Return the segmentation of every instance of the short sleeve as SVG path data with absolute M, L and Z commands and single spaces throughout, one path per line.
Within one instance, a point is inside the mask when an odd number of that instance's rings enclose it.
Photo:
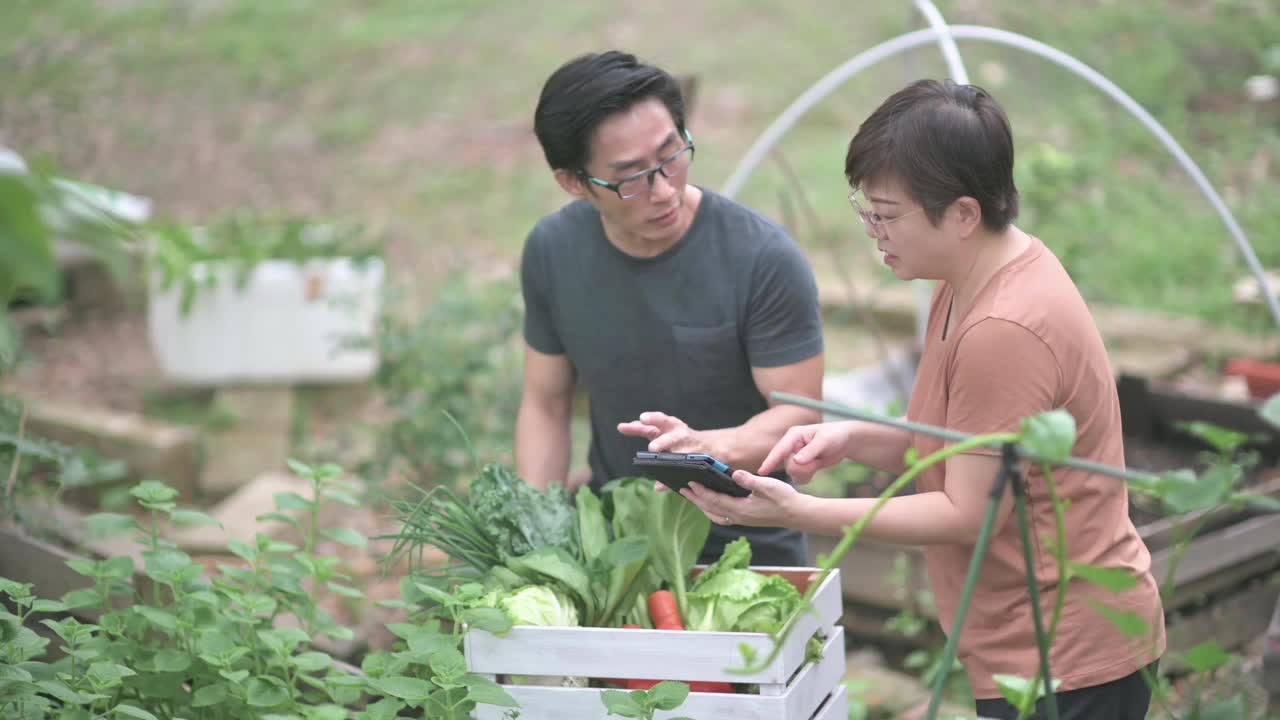
M 548 270 L 547 249 L 541 239 L 539 230 L 535 227 L 526 240 L 521 259 L 521 289 L 525 308 L 524 327 L 524 337 L 529 346 L 541 353 L 555 355 L 562 354 L 566 351 L 556 328 L 551 310 L 550 289 L 552 279 Z
M 1062 375 L 1057 359 L 1042 339 L 1024 326 L 1003 319 L 989 318 L 978 322 L 958 337 L 958 345 L 948 370 L 946 427 L 963 433 L 976 434 L 1016 431 L 1023 419 L 1055 408 Z
M 778 367 L 808 359 L 823 351 L 822 321 L 815 278 L 809 263 L 794 241 L 779 231 L 779 237 L 767 243 L 757 257 L 752 270 L 752 284 L 748 299 L 745 341 L 751 367 Z

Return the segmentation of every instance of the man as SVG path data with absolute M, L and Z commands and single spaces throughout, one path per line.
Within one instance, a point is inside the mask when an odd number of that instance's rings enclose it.
M 767 398 L 775 390 L 820 397 L 823 368 L 821 321 L 813 274 L 799 248 L 775 222 L 687 180 L 696 149 L 687 127 L 678 83 L 672 76 L 625 53 L 614 51 L 577 57 L 548 78 L 535 111 L 535 131 L 556 181 L 575 200 L 539 221 L 526 240 L 521 271 L 526 309 L 524 387 L 516 424 L 516 463 L 519 474 L 536 487 L 566 482 L 570 459 L 570 422 L 576 383 L 588 392 L 591 419 L 590 488 L 597 490 L 610 479 L 636 474 L 631 461 L 639 450 L 707 453 L 733 467 L 756 468 L 788 427 L 819 420 L 816 412 L 792 406 L 772 406 Z M 806 562 L 803 535 L 790 529 L 728 527 L 715 527 L 701 560 L 717 559 L 726 542 L 744 534 L 752 544 L 755 564 L 798 565 Z

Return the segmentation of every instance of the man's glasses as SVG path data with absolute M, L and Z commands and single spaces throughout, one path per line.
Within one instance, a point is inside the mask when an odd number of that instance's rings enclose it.
M 915 213 L 922 212 L 925 208 L 921 207 L 888 220 L 884 219 L 878 213 L 866 211 L 859 203 L 856 196 L 859 188 L 855 188 L 848 196 L 850 203 L 870 233 L 877 238 L 884 238 L 887 231 L 885 226 Z
M 669 156 L 656 166 L 631 175 L 615 183 L 611 183 L 582 172 L 583 176 L 592 183 L 615 192 L 624 201 L 648 192 L 652 189 L 655 175 L 659 173 L 669 179 L 678 177 L 686 172 L 694 157 L 695 146 L 690 140 L 689 144 Z

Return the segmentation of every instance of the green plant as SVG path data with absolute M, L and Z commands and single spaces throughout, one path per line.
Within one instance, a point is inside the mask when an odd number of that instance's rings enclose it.
M 616 716 L 646 720 L 651 720 L 657 710 L 671 711 L 681 706 L 689 694 L 689 686 L 685 683 L 673 681 L 663 681 L 647 690 L 634 690 L 627 692 L 616 690 L 605 690 L 600 696 L 610 716 Z M 689 718 L 674 718 L 671 720 L 692 720 Z
M 519 403 L 519 348 L 514 342 L 522 325 L 522 307 L 516 286 L 507 279 L 480 283 L 462 274 L 453 274 L 439 289 L 433 302 L 415 319 L 406 319 L 392 297 L 384 304 L 377 335 L 382 360 L 374 382 L 391 410 L 391 420 L 375 428 L 375 455 L 360 469 L 366 477 L 388 479 L 391 485 L 404 480 L 423 487 L 443 485 L 459 489 L 459 478 L 469 465 L 504 460 L 512 445 L 514 416 Z M 459 447 L 460 437 L 475 447 L 494 449 L 484 457 L 474 459 Z
M 294 472 L 311 481 L 311 498 L 287 492 L 275 496 L 277 510 L 261 517 L 294 525 L 303 539 L 300 547 L 259 533 L 252 543 L 232 541 L 227 548 L 244 564 L 219 566 L 217 574 L 205 579 L 205 568 L 164 539 L 166 527 L 215 522 L 203 513 L 176 508 L 174 489 L 149 480 L 131 490 L 140 510 L 138 516 L 104 513 L 89 517 L 93 534 L 131 532 L 142 547 L 140 569 L 130 556 L 68 562 L 93 584 L 55 601 L 34 598 L 30 586 L 0 578 L 0 593 L 16 610 L 0 612 L 0 716 L 76 720 L 101 717 L 216 719 L 290 717 L 324 720 L 353 717 L 363 720 L 389 720 L 417 708 L 423 717 L 463 720 L 479 702 L 514 707 L 516 702 L 492 681 L 467 672 L 459 648 L 463 620 L 499 634 L 511 625 L 501 611 L 485 610 L 459 615 L 451 612 L 457 603 L 468 603 L 470 587 L 434 602 L 413 583 L 403 584 L 404 598 L 386 604 L 409 609 L 414 622 L 391 627 L 406 643 L 395 650 L 366 657 L 364 673 L 344 665 L 316 645 L 321 639 L 348 640 L 352 632 L 336 623 L 317 601 L 325 592 L 362 599 L 337 567 L 338 559 L 314 552 L 320 537 L 360 546 L 366 539 L 349 528 L 319 528 L 320 509 L 325 503 L 356 504 L 337 467 L 290 464 Z M 39 622 L 58 637 L 63 658 L 45 659 L 48 643 L 27 625 L 45 614 Z M 87 609 L 98 613 L 96 624 L 82 620 Z
M 314 259 L 350 258 L 359 265 L 380 255 L 381 244 L 376 235 L 358 224 L 320 221 L 306 218 L 267 219 L 249 216 L 231 215 L 204 227 L 194 228 L 178 224 L 157 224 L 149 231 L 153 239 L 148 260 L 148 270 L 157 277 L 160 289 L 165 292 L 176 286 L 180 293 L 181 314 L 187 315 L 200 289 L 216 286 L 230 275 L 238 288 L 243 288 L 254 270 L 263 262 L 277 260 L 301 264 Z

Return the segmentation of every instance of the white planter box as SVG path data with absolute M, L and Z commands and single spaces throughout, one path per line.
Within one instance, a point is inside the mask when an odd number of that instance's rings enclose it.
M 188 315 L 181 314 L 182 290 L 178 283 L 162 291 L 159 277 L 152 276 L 148 307 L 148 327 L 151 344 L 164 372 L 175 382 L 198 385 L 269 382 L 338 382 L 367 380 L 377 368 L 378 356 L 374 339 L 384 273 L 383 263 L 375 258 L 357 263 L 345 258 L 314 260 L 301 265 L 285 261 L 266 261 L 256 266 L 241 289 L 234 269 L 218 266 L 212 286 L 200 283 Z M 197 263 L 192 270 L 197 278 L 205 279 L 218 263 Z M 369 347 L 349 348 L 342 345 L 355 338 L 369 339 Z
M 502 683 L 507 675 L 576 676 L 594 678 L 620 678 L 722 681 L 760 685 L 760 694 L 691 693 L 685 703 L 674 711 L 656 715 L 660 718 L 686 716 L 704 720 L 810 720 L 845 717 L 847 702 L 842 693 L 846 663 L 843 630 L 838 624 L 843 610 L 839 572 L 834 570 L 814 596 L 814 612 L 802 616 L 777 657 L 761 671 L 750 676 L 728 672 L 743 665 L 739 646 L 746 643 L 764 658 L 772 647 L 769 636 L 759 633 L 700 632 L 627 629 L 514 627 L 502 638 L 477 629 L 464 635 L 464 651 L 470 671 L 494 677 Z M 606 715 L 600 689 L 503 685 L 518 702 L 521 720 L 595 720 Z M 757 572 L 783 575 L 803 590 L 816 569 L 754 567 Z M 816 631 L 825 636 L 822 658 L 814 664 L 805 662 L 805 646 Z M 476 710 L 476 720 L 500 720 L 508 710 L 483 704 Z

